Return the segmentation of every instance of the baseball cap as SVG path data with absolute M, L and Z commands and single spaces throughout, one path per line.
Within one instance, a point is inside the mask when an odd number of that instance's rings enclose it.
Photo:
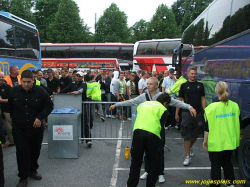
M 84 75 L 84 73 L 79 71 L 79 72 L 76 73 L 76 75 L 80 75 L 82 78 Z
M 53 71 L 50 67 L 47 71 L 48 73 L 52 73 Z
M 170 73 L 174 73 L 174 68 L 170 68 L 169 71 Z
M 32 70 L 32 73 L 37 73 L 37 70 Z

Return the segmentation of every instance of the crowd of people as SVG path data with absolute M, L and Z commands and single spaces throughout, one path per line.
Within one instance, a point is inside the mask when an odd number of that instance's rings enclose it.
M 164 170 L 164 159 L 165 129 L 174 128 L 180 130 L 183 139 L 186 156 L 183 162 L 183 166 L 189 166 L 194 155 L 193 146 L 201 132 L 205 131 L 203 147 L 208 150 L 211 163 L 211 180 L 220 180 L 220 168 L 223 167 L 225 174 L 225 178 L 231 181 L 235 180 L 232 164 L 230 160 L 233 150 L 239 146 L 241 124 L 240 111 L 237 104 L 229 100 L 228 88 L 226 82 L 218 82 L 215 89 L 219 99 L 217 104 L 206 105 L 204 84 L 196 80 L 197 71 L 194 67 L 190 67 L 187 72 L 188 80 L 183 77 L 180 71 L 176 71 L 172 68 L 161 73 L 142 71 L 133 72 L 127 71 L 116 71 L 100 69 L 90 71 L 64 68 L 54 70 L 50 68 L 46 70 L 23 71 L 20 77 L 18 66 L 10 66 L 10 75 L 5 77 L 3 72 L 0 72 L 0 90 L 1 118 L 8 136 L 9 144 L 0 130 L 0 138 L 3 148 L 16 146 L 16 150 L 19 181 L 16 187 L 25 187 L 28 183 L 28 176 L 40 181 L 42 177 L 37 171 L 39 166 L 38 162 L 46 119 L 53 109 L 53 103 L 51 99 L 56 94 L 65 93 L 82 94 L 82 101 L 94 101 L 98 104 L 90 105 L 85 105 L 81 123 L 86 141 L 87 146 L 92 147 L 91 134 L 95 110 L 103 122 L 108 118 L 118 118 L 122 120 L 131 120 L 131 106 L 138 106 L 136 120 L 134 125 L 131 152 L 132 157 L 129 178 L 127 182 L 128 187 L 138 186 L 139 179 L 147 179 L 147 187 L 153 187 L 158 179 L 160 183 L 165 183 Z M 4 186 L 2 153 L 0 149 L 0 186 Z M 144 154 L 145 172 L 141 177 L 139 176 Z M 105 108 L 102 102 L 117 102 Z M 226 137 L 222 140 L 220 132 Z M 227 141 L 226 146 L 223 141 Z M 229 185 L 235 186 L 230 182 Z

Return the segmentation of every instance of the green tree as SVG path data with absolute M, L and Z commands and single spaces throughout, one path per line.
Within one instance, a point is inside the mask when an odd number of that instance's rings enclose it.
M 149 23 L 147 31 L 147 38 L 150 39 L 170 38 L 173 38 L 180 37 L 180 30 L 176 23 L 175 18 L 173 13 L 166 5 L 162 4 L 158 6 L 158 7 L 155 14 L 154 13 L 153 17 Z
M 12 0 L 1 0 L 0 3 L 0 11 L 9 12 L 10 10 L 10 1 Z
M 128 41 L 130 36 L 128 27 L 127 26 L 127 17 L 125 13 L 119 10 L 119 9 L 115 3 L 112 3 L 110 7 L 105 10 L 103 15 L 101 16 L 96 25 L 95 40 L 97 42 L 126 42 Z
M 178 26 L 182 27 L 181 28 L 181 32 L 183 32 L 192 22 L 194 20 L 198 17 L 213 0 L 177 0 L 172 6 L 172 10 L 175 16 L 176 21 Z
M 59 5 L 58 6 L 58 10 L 55 15 L 55 19 L 53 21 L 49 26 L 47 30 L 47 37 L 50 42 L 57 43 L 75 43 L 88 42 L 89 36 L 89 29 L 80 18 L 79 13 L 79 9 L 76 4 L 73 0 L 61 0 Z
M 35 22 L 37 27 L 39 30 L 41 42 L 50 42 L 47 37 L 47 31 L 49 24 L 51 24 L 55 19 L 55 15 L 58 10 L 58 6 L 61 0 L 37 0 L 35 7 L 35 12 L 34 14 L 36 22 Z
M 143 19 L 141 19 L 141 20 L 137 22 L 130 28 L 132 41 L 131 42 L 135 43 L 136 41 L 143 40 L 147 39 L 147 34 L 148 22 L 147 22 Z
M 31 11 L 31 10 L 34 5 L 34 1 L 28 0 L 11 0 L 10 3 L 10 10 L 9 12 L 19 17 L 32 23 L 34 23 L 35 20 L 32 12 Z

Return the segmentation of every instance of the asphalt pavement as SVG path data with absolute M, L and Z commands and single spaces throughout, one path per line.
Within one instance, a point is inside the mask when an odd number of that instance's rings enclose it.
M 93 140 L 93 145 L 91 148 L 87 147 L 86 143 L 82 143 L 80 146 L 81 153 L 79 159 L 48 159 L 48 145 L 44 145 L 43 144 L 39 161 L 40 166 L 38 172 L 42 174 L 43 178 L 40 182 L 30 178 L 28 186 L 33 187 L 125 187 L 128 177 L 131 158 L 127 160 L 124 157 L 125 147 L 131 145 L 131 140 Z M 183 143 L 179 131 L 175 129 L 166 130 L 166 145 L 172 150 L 170 151 L 165 147 L 165 172 L 166 182 L 162 184 L 157 182 L 156 186 L 165 187 L 185 186 L 189 187 L 202 186 L 197 184 L 186 184 L 186 180 L 205 180 L 209 179 L 210 173 L 210 163 L 207 151 L 202 148 L 203 136 L 202 134 L 194 145 L 194 151 L 195 155 L 192 159 L 192 163 L 188 166 L 183 166 L 185 155 Z M 112 128 L 118 137 L 131 137 L 131 121 L 112 120 L 107 117 L 104 123 L 100 121 L 96 120 L 95 126 L 97 130 L 94 137 L 98 138 L 99 134 L 108 133 Z M 16 158 L 15 154 L 16 152 L 15 147 L 12 147 L 3 149 L 4 159 L 6 187 L 15 187 L 18 182 Z M 236 179 L 240 179 L 237 163 L 233 159 L 235 168 L 235 173 Z M 146 181 L 141 179 L 138 187 L 146 186 Z M 44 141 L 46 144 L 48 133 L 46 128 L 44 136 Z M 98 128 L 102 132 L 98 134 Z M 143 168 L 141 174 L 144 172 Z

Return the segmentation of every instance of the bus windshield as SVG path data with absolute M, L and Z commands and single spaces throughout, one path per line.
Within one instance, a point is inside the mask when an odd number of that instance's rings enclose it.
M 11 14 L 6 12 L 0 12 L 0 28 L 1 26 L 0 35 L 0 71 L 3 71 L 7 76 L 9 73 L 9 66 L 18 66 L 21 72 L 26 69 L 40 69 L 41 67 L 40 43 L 38 32 L 34 25 Z

